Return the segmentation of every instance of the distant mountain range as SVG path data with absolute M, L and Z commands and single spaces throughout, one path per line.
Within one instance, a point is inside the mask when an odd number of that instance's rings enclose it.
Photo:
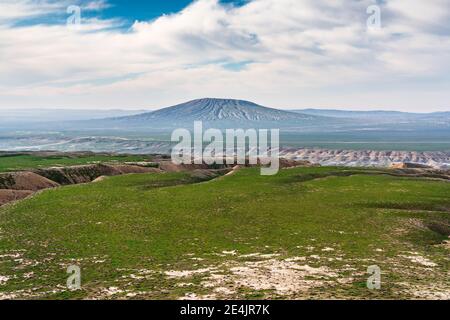
M 440 129 L 444 127 L 447 131 L 450 127 L 450 112 L 442 112 L 425 114 L 390 111 L 353 111 L 312 109 L 294 110 L 288 111 L 262 106 L 249 101 L 229 99 L 203 98 L 150 112 L 136 110 L 132 111 L 118 110 L 40 110 L 40 115 L 33 111 L 17 111 L 5 114 L 0 121 L 0 130 L 21 129 L 52 130 L 57 131 L 80 130 L 93 130 L 100 132 L 115 130 L 138 131 L 171 131 L 175 128 L 192 128 L 194 121 L 203 121 L 205 127 L 226 128 L 279 128 L 291 132 L 345 132 L 370 131 L 376 134 L 380 131 L 389 132 L 402 130 L 406 132 L 415 131 L 422 131 L 426 128 Z
M 62 150 L 66 151 L 79 150 L 161 153 L 170 147 L 170 135 L 175 128 L 183 128 L 192 129 L 194 121 L 203 121 L 204 127 L 223 129 L 230 128 L 279 128 L 281 132 L 281 142 L 284 147 L 317 147 L 329 149 L 349 149 L 419 151 L 450 151 L 450 112 L 442 112 L 425 114 L 390 111 L 351 111 L 310 109 L 286 111 L 262 106 L 248 101 L 228 99 L 219 99 L 205 98 L 191 101 L 155 111 L 139 111 L 113 110 L 109 111 L 45 110 L 40 114 L 36 111 L 4 114 L 0 118 L 0 149 L 9 150 Z
M 356 119 L 383 120 L 385 121 L 396 120 L 394 121 L 410 119 L 411 120 L 420 120 L 441 119 L 445 118 L 450 119 L 450 112 L 419 113 L 412 113 L 396 111 L 375 110 L 373 111 L 349 111 L 345 110 L 325 109 L 301 109 L 299 110 L 293 110 L 293 112 L 299 113 L 304 115 L 321 116 L 337 118 Z
M 2 110 L 2 117 L 0 117 L 0 123 L 4 125 L 20 123 L 40 123 L 73 121 L 78 122 L 89 121 L 93 123 L 108 123 L 114 125 L 126 124 L 149 125 L 161 125 L 187 123 L 198 121 L 221 123 L 277 123 L 281 125 L 303 124 L 350 123 L 354 120 L 361 120 L 365 122 L 389 123 L 403 121 L 450 121 L 450 112 L 422 113 L 413 113 L 394 111 L 354 111 L 327 109 L 315 109 L 283 110 L 262 106 L 252 102 L 243 100 L 208 98 L 191 101 L 155 111 L 135 110 L 111 110 L 41 109 L 10 109 Z

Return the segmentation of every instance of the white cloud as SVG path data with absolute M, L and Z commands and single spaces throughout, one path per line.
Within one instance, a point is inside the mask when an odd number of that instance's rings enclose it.
M 107 0 L 93 0 L 88 2 L 80 7 L 84 10 L 93 11 L 100 11 L 110 7 L 110 5 L 105 1 Z
M 44 1 L 20 0 L 3 0 L 0 4 L 0 23 L 4 23 L 13 22 L 19 19 L 35 17 L 44 15 L 49 14 L 60 8 L 63 8 L 63 4 L 42 0 Z
M 389 0 L 386 5 L 386 9 L 392 11 L 400 20 L 408 26 L 414 26 L 420 28 L 433 26 L 442 27 L 448 26 L 448 22 L 450 17 L 449 3 L 448 0 L 435 0 L 431 1 L 415 0 Z
M 11 21 L 38 15 L 58 14 L 61 8 L 48 1 L 5 1 L 0 4 L 0 21 L 9 21 L 0 27 L 0 107 L 64 106 L 69 107 L 159 107 L 192 98 L 212 96 L 250 99 L 269 106 L 282 107 L 326 106 L 396 107 L 406 110 L 427 110 L 447 107 L 448 95 L 445 85 L 450 83 L 450 34 L 445 23 L 450 11 L 444 0 L 421 1 L 417 0 L 387 0 L 382 7 L 382 30 L 368 30 L 366 26 L 367 14 L 365 9 L 375 1 L 321 0 L 254 0 L 240 7 L 223 6 L 216 0 L 199 0 L 177 14 L 163 16 L 155 20 L 135 22 L 129 31 L 117 30 L 121 20 L 84 19 L 81 30 L 70 30 L 64 25 L 34 25 L 13 27 Z M 93 1 L 83 5 L 87 10 L 101 10 L 109 4 L 104 1 Z M 243 66 L 231 71 L 225 67 L 230 63 Z M 415 88 L 412 93 L 404 88 L 407 84 Z

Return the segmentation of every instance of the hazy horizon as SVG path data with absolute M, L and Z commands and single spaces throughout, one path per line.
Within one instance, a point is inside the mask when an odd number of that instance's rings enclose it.
M 417 113 L 426 114 L 444 112 L 450 112 L 450 107 L 446 108 L 436 108 L 438 111 L 431 111 L 427 110 L 419 111 L 405 111 L 401 109 L 384 107 L 344 107 L 338 106 L 334 107 L 314 106 L 304 106 L 296 107 L 292 106 L 282 107 L 275 107 L 263 104 L 247 99 L 232 99 L 235 100 L 243 100 L 255 103 L 261 106 L 287 111 L 315 110 L 328 111 L 339 111 L 362 112 L 394 112 Z M 137 112 L 149 112 L 156 111 L 167 108 L 190 101 L 192 100 L 187 100 L 180 102 L 175 102 L 169 105 L 148 107 L 149 106 L 127 107 L 116 107 L 112 108 L 104 107 L 76 107 L 40 106 L 32 108 L 33 107 L 18 107 L 14 108 L 8 107 L 3 108 L 4 111 L 27 111 L 50 110 L 73 111 L 99 111 L 103 112 L 110 111 Z M 214 99 L 229 99 L 227 98 L 211 98 Z M 432 107 L 431 110 L 435 110 Z

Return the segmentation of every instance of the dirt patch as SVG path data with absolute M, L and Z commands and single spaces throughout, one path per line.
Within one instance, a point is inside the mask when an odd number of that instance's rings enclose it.
M 101 176 L 92 181 L 93 183 L 97 183 L 105 180 L 109 177 L 103 176 Z
M 242 168 L 238 165 L 236 166 L 234 166 L 231 171 L 230 171 L 226 174 L 224 175 L 227 176 L 234 175 L 235 173 L 241 169 Z
M 0 274 L 0 285 L 2 285 L 6 283 L 6 282 L 10 280 L 10 277 L 6 276 L 1 276 Z
M 274 290 L 278 295 L 287 296 L 292 295 L 307 291 L 313 288 L 323 286 L 327 280 L 337 277 L 337 274 L 326 267 L 313 268 L 308 265 L 301 265 L 294 261 L 270 259 L 270 260 L 255 262 L 247 262 L 242 266 L 236 267 L 231 269 L 232 275 L 222 280 L 231 281 L 234 285 L 238 287 L 242 286 L 256 290 Z M 219 285 L 225 281 L 218 281 L 215 285 Z
M 415 253 L 411 253 L 411 255 L 405 256 L 407 255 L 403 255 L 402 257 L 407 259 L 414 263 L 427 267 L 435 267 L 438 265 L 427 258 Z
M 449 250 L 450 250 L 450 237 L 449 235 L 449 240 L 445 240 L 439 245 L 446 249 Z
M 165 273 L 166 276 L 173 279 L 177 278 L 185 280 L 195 276 L 201 276 L 203 279 L 200 286 L 212 292 L 206 296 L 197 295 L 196 293 L 189 293 L 181 299 L 191 298 L 200 299 L 236 298 L 241 290 L 252 290 L 264 292 L 272 292 L 275 296 L 284 297 L 293 297 L 305 294 L 308 291 L 315 288 L 336 284 L 339 274 L 326 266 L 317 267 L 313 267 L 305 263 L 306 257 L 293 257 L 283 260 L 275 258 L 278 255 L 263 255 L 257 253 L 253 254 L 239 256 L 240 259 L 245 258 L 252 258 L 253 261 L 241 261 L 233 260 L 214 266 L 193 270 L 171 271 Z
M 170 278 L 182 278 L 191 277 L 195 275 L 209 273 L 217 269 L 215 268 L 205 268 L 201 269 L 194 270 L 172 271 L 166 271 L 165 274 L 167 276 Z
M 31 191 L 17 190 L 12 190 L 0 189 L 0 206 L 10 202 L 17 201 L 25 198 L 33 194 L 35 192 Z
M 401 283 L 400 285 L 404 288 L 402 291 L 403 294 L 407 294 L 415 299 L 436 300 L 450 300 L 450 286 L 441 284 L 434 283 L 430 283 L 425 285 L 413 285 L 409 283 Z

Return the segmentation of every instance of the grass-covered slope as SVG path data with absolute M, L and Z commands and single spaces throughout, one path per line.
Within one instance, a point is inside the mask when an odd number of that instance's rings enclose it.
M 140 298 L 155 299 L 208 298 L 449 298 L 449 249 L 445 241 L 449 237 L 450 184 L 446 182 L 396 177 L 384 175 L 342 175 L 343 168 L 302 168 L 283 170 L 275 177 L 260 177 L 258 168 L 240 170 L 232 175 L 201 183 L 186 173 L 147 174 L 114 177 L 95 184 L 71 186 L 45 191 L 29 199 L 0 209 L 0 298 Z M 82 273 L 82 290 L 71 292 L 66 289 L 66 270 L 69 265 L 79 265 Z M 367 290 L 367 267 L 371 265 L 378 265 L 382 272 L 382 290 Z
M 43 155 L 43 156 L 27 154 L 23 154 L 21 155 L 0 155 L 0 172 L 16 171 L 21 170 L 41 168 L 56 166 L 65 166 L 82 165 L 100 162 L 128 162 L 143 161 L 149 158 L 145 156 L 133 155 L 89 155 L 83 156 L 79 155 L 75 156 L 53 155 Z

